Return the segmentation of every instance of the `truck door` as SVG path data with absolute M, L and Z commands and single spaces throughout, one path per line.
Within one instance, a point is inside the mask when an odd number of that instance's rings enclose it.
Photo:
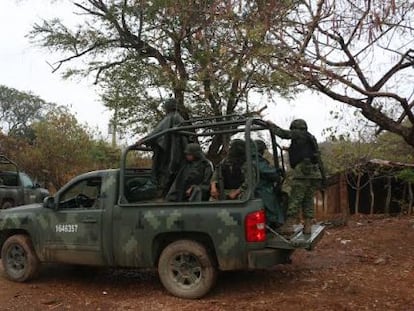
M 50 261 L 76 264 L 103 265 L 102 244 L 102 229 L 103 203 L 101 198 L 102 178 L 97 176 L 83 179 L 74 183 L 57 196 L 57 208 L 49 217 L 50 230 L 46 245 L 45 257 Z
M 19 173 L 19 177 L 20 183 L 23 189 L 23 200 L 22 204 L 31 204 L 36 202 L 36 193 L 33 181 L 31 180 L 29 176 L 24 173 Z

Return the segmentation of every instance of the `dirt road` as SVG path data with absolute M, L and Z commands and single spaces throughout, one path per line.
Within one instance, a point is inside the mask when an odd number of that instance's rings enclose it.
M 100 270 L 72 267 L 50 266 L 44 267 L 39 278 L 34 282 L 27 284 L 12 283 L 0 276 L 0 310 L 192 310 L 389 310 L 414 310 L 414 218 L 377 218 L 354 218 L 347 227 L 329 229 L 317 249 L 312 252 L 298 251 L 293 257 L 293 264 L 277 267 L 270 271 L 242 272 L 223 273 L 219 278 L 218 283 L 214 291 L 204 299 L 195 301 L 182 300 L 168 295 L 161 285 L 155 273 L 149 272 L 118 271 Z

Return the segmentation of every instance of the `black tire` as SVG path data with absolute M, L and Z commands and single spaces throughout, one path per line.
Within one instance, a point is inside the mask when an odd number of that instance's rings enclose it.
M 209 292 L 215 284 L 217 277 L 217 270 L 205 247 L 201 244 L 197 242 L 189 240 L 180 240 L 169 244 L 162 252 L 158 264 L 158 271 L 160 279 L 164 287 L 173 295 L 181 298 L 192 299 L 201 298 Z
M 40 266 L 40 262 L 35 252 L 31 241 L 29 237 L 25 235 L 13 235 L 8 238 L 3 245 L 1 252 L 2 261 L 5 274 L 9 280 L 17 282 L 23 282 L 28 281 L 37 276 Z
M 11 201 L 6 201 L 1 205 L 1 209 L 8 209 L 14 207 L 14 203 Z

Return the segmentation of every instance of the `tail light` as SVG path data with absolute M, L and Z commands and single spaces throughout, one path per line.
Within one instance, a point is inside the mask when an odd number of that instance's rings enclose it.
M 248 214 L 245 218 L 245 229 L 246 241 L 249 242 L 264 242 L 266 239 L 266 218 L 264 209 L 259 211 Z

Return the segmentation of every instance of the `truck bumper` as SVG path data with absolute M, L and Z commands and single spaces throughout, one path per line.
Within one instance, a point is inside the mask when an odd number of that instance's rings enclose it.
M 248 254 L 248 265 L 249 269 L 263 269 L 270 268 L 278 264 L 284 264 L 291 263 L 290 255 L 293 253 L 293 250 L 264 248 L 266 249 L 250 251 Z

